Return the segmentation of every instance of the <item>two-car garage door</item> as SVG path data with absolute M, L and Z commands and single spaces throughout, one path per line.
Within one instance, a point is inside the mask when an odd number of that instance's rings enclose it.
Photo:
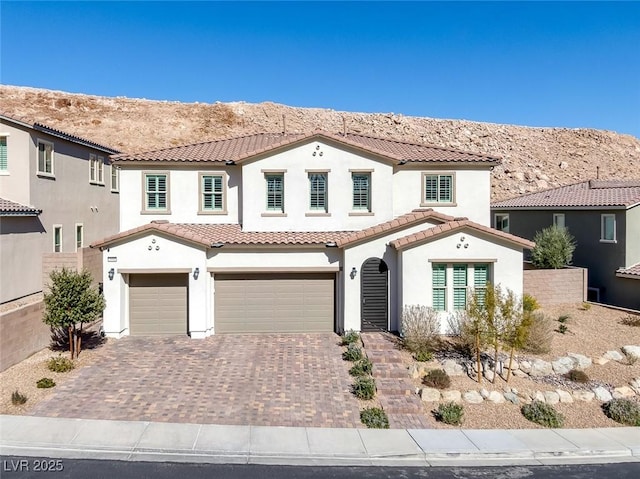
M 334 274 L 323 274 L 275 273 L 273 274 L 214 274 L 215 333 L 306 332 L 334 332 Z

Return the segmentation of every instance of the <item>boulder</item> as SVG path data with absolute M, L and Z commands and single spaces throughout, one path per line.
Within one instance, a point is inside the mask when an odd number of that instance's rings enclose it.
M 628 356 L 634 356 L 639 359 L 640 359 L 640 346 L 630 345 L 626 345 L 628 346 L 624 346 L 621 348 L 624 354 Z
M 592 390 L 594 394 L 596 399 L 600 401 L 606 402 L 612 399 L 612 394 L 605 388 L 601 386 L 598 387 Z
M 589 402 L 593 400 L 595 396 L 594 392 L 582 390 L 577 390 L 572 393 L 574 400 L 578 401 Z
M 516 405 L 518 405 L 520 401 L 516 393 L 510 392 L 505 392 L 503 395 L 505 400 L 506 400 Z
M 558 394 L 560 404 L 561 403 L 573 403 L 574 399 L 573 398 L 569 392 L 562 390 L 558 389 L 554 391 Z
M 568 356 L 557 358 L 557 360 L 551 362 L 552 366 L 553 372 L 560 375 L 565 374 L 576 367 L 577 363 L 574 359 Z
M 544 394 L 540 391 L 535 391 L 532 398 L 533 400 L 542 402 L 546 402 L 546 400 Z
M 554 405 L 561 401 L 558 393 L 554 391 L 546 391 L 542 394 L 544 394 L 545 401 L 547 404 Z
M 610 350 L 612 351 L 608 351 L 602 356 L 605 358 L 611 360 L 620 361 L 624 359 L 624 356 L 619 352 L 615 350 Z
M 612 396 L 615 399 L 623 398 L 627 398 L 635 396 L 635 394 L 634 390 L 627 386 L 622 386 L 614 389 Z
M 606 364 L 611 360 L 603 356 L 594 360 L 594 363 L 598 365 L 602 365 Z
M 464 374 L 464 367 L 454 360 L 449 359 L 442 362 L 442 369 L 450 376 L 460 376 Z
M 546 376 L 553 374 L 553 368 L 551 363 L 540 359 L 534 359 L 531 363 L 531 369 L 529 373 L 531 377 L 535 377 Z
M 441 397 L 442 401 L 459 403 L 462 399 L 462 395 L 460 391 L 456 390 L 446 390 L 441 392 Z
M 504 368 L 506 369 L 510 369 L 513 371 L 519 369 L 519 363 L 518 361 L 514 359 L 512 362 L 511 367 L 509 367 L 509 360 L 507 359 L 504 363 Z
M 492 382 L 494 379 L 494 372 L 491 370 L 485 370 L 484 372 L 484 376 L 488 381 Z
M 521 361 L 519 365 L 519 370 L 526 374 L 529 374 L 531 370 L 531 363 L 528 361 Z
M 576 363 L 575 367 L 582 370 L 592 366 L 592 359 L 584 355 L 576 353 L 568 353 L 567 356 L 573 359 Z
M 435 402 L 439 401 L 441 396 L 439 390 L 434 388 L 426 387 L 421 389 L 420 394 L 422 401 L 427 402 Z
M 486 388 L 482 388 L 479 392 L 483 399 L 487 399 L 488 398 L 490 393 L 489 392 Z
M 505 398 L 504 398 L 503 394 L 497 391 L 491 391 L 486 399 L 490 402 L 496 404 L 500 404 L 505 402 Z
M 469 390 L 463 394 L 463 398 L 467 403 L 476 404 L 482 403 L 484 399 L 482 397 L 478 391 L 473 390 Z
M 640 378 L 633 378 L 629 383 L 630 387 L 634 390 L 636 394 L 640 395 Z
M 517 377 L 525 377 L 529 375 L 520 369 L 518 369 L 513 371 L 512 370 L 512 374 Z

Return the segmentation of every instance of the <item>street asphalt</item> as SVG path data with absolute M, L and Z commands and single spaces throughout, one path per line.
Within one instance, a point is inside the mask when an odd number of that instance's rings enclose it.
M 400 429 L 379 430 L 373 429 L 345 429 L 185 424 L 135 421 L 116 421 L 1 415 L 0 420 L 0 456 L 82 459 L 108 459 L 128 461 L 151 461 L 196 463 L 367 466 L 451 466 L 587 464 L 621 462 L 640 462 L 640 428 L 627 427 L 591 429 L 472 430 Z

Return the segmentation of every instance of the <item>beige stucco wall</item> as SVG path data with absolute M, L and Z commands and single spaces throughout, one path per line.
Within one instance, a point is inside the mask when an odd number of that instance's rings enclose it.
M 26 358 L 49 345 L 51 336 L 49 326 L 45 325 L 42 320 L 44 309 L 44 301 L 31 304 L 0 314 L 0 372 Z
M 524 277 L 524 292 L 534 297 L 542 306 L 556 304 L 579 303 L 587 300 L 588 272 L 586 268 L 569 267 L 561 269 L 525 269 L 523 273 Z
M 7 136 L 7 156 L 8 170 L 0 172 L 0 197 L 11 200 L 15 202 L 29 206 L 36 206 L 31 203 L 30 190 L 30 181 L 29 181 L 32 164 L 29 160 L 30 156 L 30 136 L 28 132 L 22 129 L 17 128 L 0 119 L 0 136 Z

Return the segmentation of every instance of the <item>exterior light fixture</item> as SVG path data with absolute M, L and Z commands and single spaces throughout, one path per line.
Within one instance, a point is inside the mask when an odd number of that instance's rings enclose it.
M 115 272 L 114 268 L 111 268 L 108 272 L 108 276 L 109 280 L 113 280 L 115 273 Z
M 225 245 L 221 242 L 215 242 L 217 243 L 212 243 L 210 246 L 213 248 L 220 248 Z
M 357 269 L 354 267 L 353 267 L 350 273 L 350 278 L 353 279 L 356 277 L 357 273 Z
M 194 280 L 197 280 L 199 276 L 199 271 L 200 273 L 199 267 L 196 267 L 193 272 L 193 276 Z

